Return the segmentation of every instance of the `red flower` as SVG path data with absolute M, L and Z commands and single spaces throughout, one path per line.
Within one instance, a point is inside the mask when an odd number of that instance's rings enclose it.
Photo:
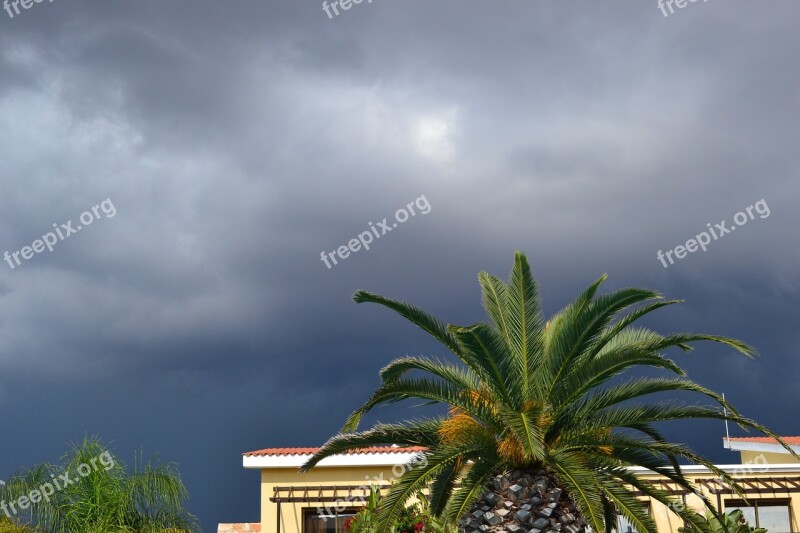
M 424 522 L 419 522 L 414 525 L 414 531 L 416 532 L 421 532 L 425 525 Z
M 343 524 L 346 531 L 349 531 L 351 527 L 352 522 L 355 520 L 355 517 L 349 517 L 344 520 Z

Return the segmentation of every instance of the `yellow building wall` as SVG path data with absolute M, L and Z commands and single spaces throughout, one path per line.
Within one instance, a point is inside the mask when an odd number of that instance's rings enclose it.
M 792 493 L 768 490 L 759 495 L 747 495 L 748 500 L 785 500 L 789 501 L 791 523 L 793 532 L 800 532 L 800 524 L 798 524 L 798 518 L 800 511 L 800 493 Z M 676 533 L 683 524 L 680 518 L 659 502 L 650 501 L 650 510 L 658 528 L 659 533 Z M 735 480 L 744 480 L 757 477 L 769 477 L 778 479 L 787 477 L 798 478 L 798 473 L 781 473 L 775 472 L 763 473 L 757 463 L 743 465 L 738 473 L 730 472 L 731 477 Z M 698 486 L 700 490 L 716 508 L 721 502 L 723 510 L 731 511 L 734 507 L 726 505 L 727 500 L 742 500 L 737 495 L 721 495 L 719 499 L 703 486 Z M 686 496 L 686 506 L 701 514 L 705 514 L 705 508 L 699 496 L 692 494 Z M 685 476 L 691 480 L 715 478 L 710 473 L 703 474 L 692 474 Z M 645 479 L 655 479 L 659 477 L 651 474 L 641 476 Z
M 391 466 L 372 466 L 368 467 L 319 467 L 301 475 L 296 467 L 261 469 L 261 514 L 262 532 L 276 533 L 277 519 L 277 504 L 270 501 L 273 496 L 275 487 L 298 486 L 338 486 L 387 485 L 394 476 Z M 302 533 L 303 509 L 331 506 L 333 502 L 304 502 L 302 503 L 281 503 L 281 533 Z
M 261 511 L 262 533 L 277 533 L 277 504 L 270 501 L 276 486 L 355 486 L 367 484 L 375 477 L 380 478 L 383 473 L 384 486 L 393 476 L 391 467 L 330 467 L 318 468 L 302 475 L 295 468 L 275 469 L 262 469 L 261 482 Z M 331 506 L 331 502 L 281 503 L 281 533 L 302 533 L 303 509 Z M 650 502 L 650 511 L 656 523 L 659 533 L 676 533 L 683 524 L 681 520 L 665 506 L 658 502 Z M 784 499 L 790 502 L 792 531 L 800 533 L 800 525 L 797 520 L 800 515 L 800 493 L 790 494 L 770 491 L 760 496 L 748 495 L 752 499 Z M 734 479 L 746 479 L 756 477 L 769 477 L 773 478 L 798 477 L 798 473 L 763 472 L 759 465 L 764 464 L 762 459 L 749 465 L 745 464 L 740 471 L 731 474 Z M 723 509 L 726 509 L 725 502 L 730 499 L 740 499 L 735 496 L 723 495 L 719 498 L 700 485 L 701 490 L 716 507 L 721 500 Z M 701 500 L 697 495 L 691 494 L 686 496 L 686 504 L 701 514 L 705 513 Z M 690 480 L 714 478 L 710 473 L 686 474 Z M 656 474 L 644 474 L 643 478 L 658 479 Z
M 741 462 L 757 465 L 762 464 L 791 464 L 800 462 L 789 453 L 770 453 L 754 451 L 741 451 Z

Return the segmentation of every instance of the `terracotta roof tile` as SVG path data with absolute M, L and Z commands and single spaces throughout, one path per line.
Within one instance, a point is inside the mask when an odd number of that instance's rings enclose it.
M 279 456 L 310 455 L 316 453 L 321 448 L 317 447 L 287 447 L 285 448 L 268 448 L 244 453 L 243 456 Z M 425 451 L 426 447 L 416 446 L 411 447 L 377 446 L 362 448 L 349 452 L 346 455 L 382 453 L 397 453 L 418 452 Z

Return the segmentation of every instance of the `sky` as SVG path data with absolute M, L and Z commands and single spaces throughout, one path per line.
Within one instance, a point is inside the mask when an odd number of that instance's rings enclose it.
M 481 269 L 506 278 L 516 249 L 525 251 L 540 283 L 546 313 L 554 313 L 603 273 L 610 275 L 603 290 L 642 285 L 686 302 L 650 317 L 645 324 L 662 332 L 697 331 L 734 336 L 754 345 L 762 355 L 754 361 L 708 344 L 677 358 L 693 379 L 722 393 L 745 413 L 784 435 L 800 435 L 798 336 L 798 163 L 800 99 L 800 4 L 793 0 L 717 0 L 659 7 L 657 0 L 547 2 L 543 0 L 373 0 L 328 15 L 319 0 L 56 0 L 0 13 L 0 252 L 0 269 L 0 480 L 26 465 L 56 460 L 72 441 L 98 434 L 121 459 L 131 462 L 138 452 L 176 462 L 192 496 L 189 508 L 211 532 L 218 522 L 258 521 L 259 473 L 242 469 L 241 452 L 267 447 L 319 445 L 336 432 L 346 417 L 378 385 L 378 369 L 405 354 L 443 355 L 443 349 L 387 309 L 351 302 L 354 290 L 364 289 L 417 304 L 448 322 L 465 325 L 483 320 L 477 276 Z M 739 458 L 722 448 L 723 425 L 708 422 L 666 427 L 667 434 L 724 464 Z M 406 404 L 378 411 L 370 420 L 399 420 L 423 412 Z

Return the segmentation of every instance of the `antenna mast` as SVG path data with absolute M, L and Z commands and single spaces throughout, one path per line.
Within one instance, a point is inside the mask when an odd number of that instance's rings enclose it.
M 731 449 L 730 437 L 729 430 L 727 415 L 727 410 L 725 406 L 723 405 L 724 414 L 725 418 L 726 442 L 726 447 L 727 449 Z M 722 393 L 722 398 L 724 402 L 725 399 L 725 395 L 726 394 Z

